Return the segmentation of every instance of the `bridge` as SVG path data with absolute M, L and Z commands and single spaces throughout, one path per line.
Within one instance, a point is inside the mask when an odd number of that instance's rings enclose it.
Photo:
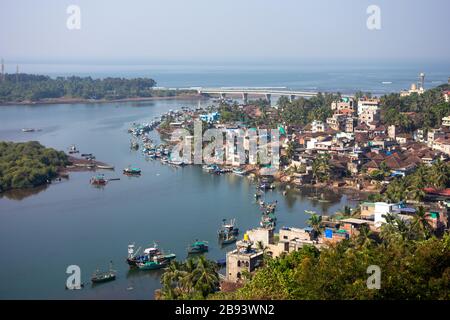
M 248 103 L 248 95 L 263 95 L 270 103 L 272 95 L 281 96 L 285 96 L 289 97 L 291 101 L 298 97 L 310 98 L 315 96 L 319 93 L 315 92 L 299 91 L 291 90 L 283 88 L 197 88 L 198 94 L 215 94 L 219 95 L 221 99 L 225 99 L 227 94 L 232 95 L 241 95 L 244 103 Z

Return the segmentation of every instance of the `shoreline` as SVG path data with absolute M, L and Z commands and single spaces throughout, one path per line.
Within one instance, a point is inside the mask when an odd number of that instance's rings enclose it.
M 72 98 L 55 98 L 46 100 L 34 101 L 24 101 L 8 102 L 0 103 L 0 107 L 3 106 L 11 106 L 15 105 L 26 106 L 39 105 L 62 104 L 96 104 L 120 102 L 139 102 L 144 101 L 167 100 L 199 100 L 197 99 L 206 100 L 210 98 L 201 95 L 195 94 L 179 94 L 181 95 L 169 96 L 141 97 L 108 100 L 106 99 L 100 99 L 96 100 L 94 99 Z

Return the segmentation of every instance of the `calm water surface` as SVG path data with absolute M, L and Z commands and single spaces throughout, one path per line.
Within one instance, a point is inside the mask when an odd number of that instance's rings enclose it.
M 152 299 L 156 288 L 160 287 L 160 271 L 130 271 L 125 261 L 128 243 L 134 242 L 147 247 L 157 240 L 161 248 L 177 254 L 178 259 L 185 259 L 187 246 L 196 239 L 209 240 L 210 246 L 209 259 L 224 258 L 226 251 L 234 247 L 219 248 L 216 233 L 222 219 L 235 217 L 241 231 L 258 226 L 260 214 L 253 198 L 255 187 L 248 179 L 232 175 L 216 176 L 205 173 L 198 167 L 173 168 L 155 161 L 146 161 L 142 155 L 129 149 L 130 137 L 126 130 L 132 122 L 146 122 L 171 109 L 176 110 L 183 106 L 194 107 L 208 102 L 166 100 L 161 101 L 129 103 L 20 106 L 0 106 L 0 140 L 13 141 L 39 140 L 44 145 L 63 150 L 73 143 L 84 153 L 94 153 L 98 160 L 114 165 L 117 171 L 105 171 L 106 177 L 120 177 L 121 181 L 112 181 L 104 188 L 93 188 L 89 183 L 92 172 L 71 173 L 68 180 L 29 192 L 15 192 L 0 196 L 0 299 L 30 298 L 47 299 L 53 298 L 66 299 Z M 304 226 L 307 217 L 303 210 L 315 210 L 324 214 L 332 213 L 349 202 L 346 196 L 327 191 L 324 195 L 332 202 L 322 203 L 309 200 L 307 196 L 311 191 L 306 189 L 296 193 L 292 192 L 285 196 L 279 191 L 267 192 L 266 200 L 278 200 L 278 226 Z M 116 281 L 92 287 L 89 281 L 92 272 L 98 267 L 106 269 L 111 259 L 119 275 Z M 65 291 L 66 267 L 73 264 L 79 265 L 82 271 L 82 282 L 87 284 L 83 290 Z M 143 174 L 138 179 L 121 175 L 121 169 L 129 165 L 141 167 Z M 23 127 L 41 128 L 41 132 L 21 133 Z

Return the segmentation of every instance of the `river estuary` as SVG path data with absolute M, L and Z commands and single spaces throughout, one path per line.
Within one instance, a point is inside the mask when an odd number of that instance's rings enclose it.
M 126 129 L 134 122 L 147 122 L 169 110 L 206 105 L 208 100 L 157 100 L 143 102 L 18 106 L 0 106 L 0 141 L 22 141 L 37 140 L 46 146 L 66 151 L 74 143 L 82 153 L 93 153 L 98 160 L 115 166 L 116 171 L 103 171 L 108 178 L 119 177 L 120 181 L 112 181 L 103 188 L 92 187 L 89 183 L 92 172 L 72 172 L 69 179 L 32 191 L 7 193 L 0 196 L 0 299 L 153 299 L 155 289 L 159 288 L 161 271 L 130 271 L 126 263 L 127 245 L 133 242 L 146 247 L 157 241 L 161 249 L 175 253 L 178 259 L 185 259 L 187 246 L 196 239 L 209 241 L 210 250 L 207 256 L 212 259 L 224 258 L 226 251 L 233 249 L 233 245 L 221 249 L 217 242 L 217 231 L 223 218 L 236 218 L 240 230 L 258 227 L 260 212 L 254 200 L 255 185 L 247 178 L 229 174 L 218 176 L 206 173 L 199 167 L 174 168 L 156 161 L 146 160 L 140 152 L 130 150 L 130 136 Z M 323 190 L 327 203 L 310 200 L 307 196 L 312 190 L 304 189 L 284 196 L 281 191 L 266 192 L 266 201 L 278 200 L 278 226 L 304 226 L 308 216 L 303 210 L 313 210 L 329 215 L 347 204 L 354 205 L 346 196 Z M 95 268 L 107 269 L 110 259 L 118 272 L 116 281 L 92 287 L 89 280 Z M 87 285 L 81 290 L 65 290 L 68 265 L 80 265 L 82 281 Z M 142 168 L 142 177 L 125 177 L 121 170 L 130 165 Z M 39 132 L 23 133 L 20 128 L 40 128 Z

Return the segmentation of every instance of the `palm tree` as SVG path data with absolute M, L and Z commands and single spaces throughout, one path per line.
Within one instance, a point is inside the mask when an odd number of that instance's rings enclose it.
M 313 161 L 312 166 L 312 171 L 313 177 L 317 183 L 317 181 L 321 182 L 326 181 L 329 179 L 330 173 L 330 167 L 329 162 L 330 156 L 327 154 L 323 154 L 325 155 L 321 155 Z
M 290 161 L 293 157 L 295 152 L 295 146 L 293 141 L 290 141 L 287 143 L 286 154 Z
M 416 212 L 415 216 L 414 217 L 413 225 L 414 229 L 418 231 L 422 237 L 426 239 L 429 238 L 433 231 L 433 229 L 429 221 L 430 213 L 426 212 L 426 210 L 422 207 L 424 206 L 420 206 Z
M 198 291 L 202 293 L 203 297 L 206 297 L 210 293 L 216 291 L 219 285 L 219 277 L 215 267 L 212 262 L 207 260 L 205 256 L 201 256 L 197 259 L 195 271 L 193 271 L 194 279 L 194 288 Z
M 320 235 L 321 233 L 321 228 L 322 216 L 318 215 L 313 213 L 308 219 L 307 221 L 310 226 L 312 227 L 316 234 L 316 235 Z
M 363 224 L 360 229 L 359 232 L 359 233 L 356 239 L 357 245 L 361 247 L 366 247 L 370 246 L 373 242 L 372 237 L 371 239 L 372 233 L 372 232 L 367 224 Z
M 389 213 L 384 216 L 386 221 L 381 228 L 381 235 L 380 233 L 381 238 L 386 240 L 389 242 L 396 239 L 408 240 L 412 239 L 414 234 L 411 229 L 411 225 L 403 219 L 399 218 L 396 214 Z
M 438 159 L 436 163 L 432 166 L 431 170 L 431 174 L 432 182 L 433 186 L 439 189 L 445 188 L 448 182 L 448 168 L 447 164 L 446 164 L 439 159 Z
M 407 195 L 409 199 L 414 200 L 418 202 L 421 202 L 424 198 L 426 194 L 425 193 L 423 189 L 425 187 L 422 181 L 417 181 L 419 182 L 410 185 L 407 189 Z
M 183 273 L 180 263 L 176 261 L 172 261 L 169 266 L 165 270 L 165 271 L 161 279 L 161 283 L 163 284 L 161 292 L 161 297 L 165 299 L 176 299 L 180 288 L 177 288 L 177 284 L 184 275 L 184 271 Z

